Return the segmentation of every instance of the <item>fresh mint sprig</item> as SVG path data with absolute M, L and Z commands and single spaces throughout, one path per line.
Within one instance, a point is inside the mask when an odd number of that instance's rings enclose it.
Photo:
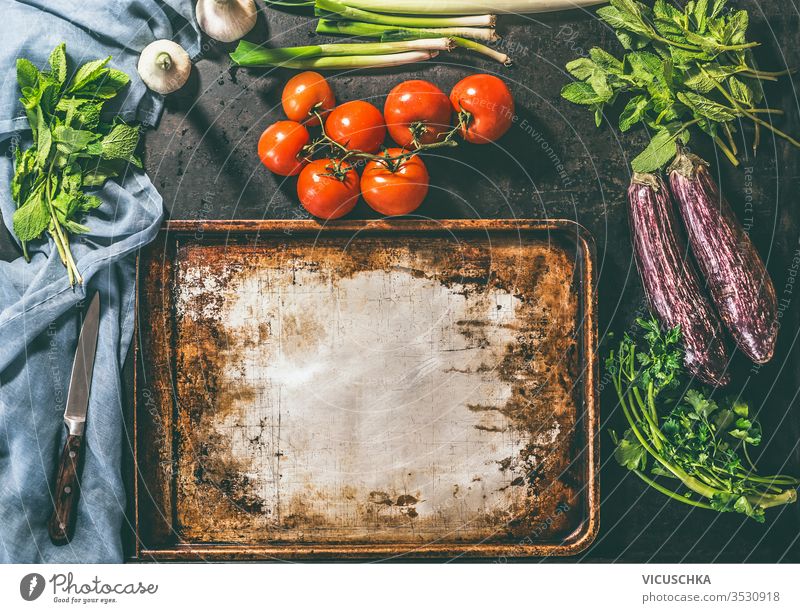
M 600 48 L 591 48 L 589 56 L 568 62 L 566 69 L 578 80 L 562 88 L 562 96 L 571 102 L 587 106 L 594 111 L 596 124 L 600 125 L 607 107 L 625 101 L 618 120 L 619 129 L 624 132 L 641 123 L 647 125 L 653 133 L 650 143 L 632 162 L 633 171 L 642 173 L 656 171 L 671 162 L 680 146 L 688 143 L 691 127 L 695 126 L 712 137 L 732 164 L 738 165 L 738 149 L 733 135 L 740 119 L 751 120 L 755 127 L 753 149 L 758 147 L 762 127 L 800 147 L 800 142 L 776 128 L 762 117 L 782 114 L 781 110 L 758 107 L 763 100 L 761 81 L 773 81 L 786 72 L 763 72 L 756 67 L 750 50 L 759 44 L 745 39 L 750 17 L 746 11 L 726 9 L 726 0 L 690 0 L 682 8 L 667 0 L 656 0 L 652 8 L 634 0 L 611 0 L 610 5 L 598 9 L 597 15 L 615 29 L 618 40 L 628 52 L 620 59 Z
M 139 140 L 139 128 L 116 120 L 105 124 L 101 117 L 104 104 L 115 96 L 129 81 L 129 77 L 121 71 L 106 66 L 112 57 L 88 62 L 78 68 L 71 79 L 65 44 L 61 43 L 50 53 L 48 70 L 39 70 L 29 59 L 17 59 L 17 79 L 21 94 L 21 99 L 32 134 L 32 145 L 23 151 L 15 150 L 15 172 L 11 182 L 12 196 L 18 207 L 13 216 L 13 229 L 22 244 L 24 256 L 28 258 L 27 243 L 38 238 L 46 232 L 51 235 L 67 271 L 70 284 L 83 283 L 69 245 L 69 236 L 86 232 L 88 228 L 81 223 L 86 214 L 101 204 L 100 198 L 85 192 L 85 188 L 100 187 L 109 178 L 120 176 L 129 163 L 141 168 L 141 163 L 135 153 Z

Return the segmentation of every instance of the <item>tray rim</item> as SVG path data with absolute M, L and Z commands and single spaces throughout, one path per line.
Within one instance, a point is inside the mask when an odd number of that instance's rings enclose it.
M 565 219 L 473 219 L 388 218 L 376 220 L 341 220 L 322 222 L 312 219 L 296 220 L 243 219 L 221 220 L 167 220 L 162 225 L 155 240 L 190 232 L 213 235 L 256 233 L 294 235 L 331 234 L 362 231 L 377 233 L 496 232 L 569 232 L 579 248 L 582 294 L 582 313 L 581 348 L 587 366 L 581 375 L 584 404 L 582 419 L 586 459 L 586 514 L 584 523 L 559 543 L 433 543 L 418 545 L 407 543 L 367 544 L 335 544 L 289 543 L 242 545 L 207 543 L 149 547 L 142 541 L 139 499 L 138 419 L 141 408 L 139 398 L 139 367 L 140 343 L 139 326 L 141 254 L 136 256 L 136 277 L 132 419 L 133 453 L 132 469 L 134 553 L 127 559 L 132 562 L 203 561 L 361 560 L 368 559 L 452 559 L 564 557 L 576 555 L 586 550 L 599 534 L 600 506 L 600 449 L 599 424 L 597 286 L 595 240 L 589 231 L 576 221 Z

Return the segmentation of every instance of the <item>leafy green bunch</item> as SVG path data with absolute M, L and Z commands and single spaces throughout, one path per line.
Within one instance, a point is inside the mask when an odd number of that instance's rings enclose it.
M 112 57 L 87 62 L 71 73 L 63 42 L 49 56 L 49 70 L 40 70 L 26 58 L 17 59 L 17 79 L 22 95 L 21 99 L 32 133 L 32 145 L 21 152 L 18 146 L 15 155 L 15 173 L 11 182 L 12 196 L 18 207 L 13 215 L 13 228 L 23 247 L 23 254 L 28 258 L 26 243 L 39 238 L 45 231 L 51 235 L 67 270 L 70 284 L 83 282 L 70 250 L 69 235 L 87 232 L 88 228 L 81 223 L 84 216 L 102 203 L 97 196 L 87 194 L 84 189 L 100 187 L 107 179 L 121 175 L 129 163 L 141 168 L 141 161 L 134 155 L 139 139 L 139 128 L 117 120 L 106 124 L 101 117 L 104 104 L 115 96 L 130 80 L 124 72 L 106 66 Z
M 762 80 L 773 81 L 787 72 L 765 72 L 757 69 L 750 50 L 759 44 L 745 39 L 750 17 L 746 10 L 727 10 L 725 0 L 690 0 L 683 8 L 667 0 L 656 0 L 652 8 L 634 0 L 610 0 L 610 5 L 598 9 L 597 15 L 615 29 L 618 40 L 628 52 L 620 59 L 600 48 L 592 48 L 588 56 L 568 62 L 566 68 L 577 80 L 562 88 L 562 96 L 571 102 L 587 106 L 594 111 L 596 124 L 600 126 L 605 108 L 621 99 L 626 101 L 617 121 L 621 131 L 625 132 L 642 122 L 652 130 L 651 142 L 631 163 L 635 172 L 653 172 L 665 166 L 676 156 L 678 145 L 687 145 L 690 136 L 688 128 L 695 125 L 710 136 L 733 164 L 737 165 L 738 149 L 733 135 L 740 119 L 751 120 L 755 127 L 753 149 L 758 146 L 762 126 L 799 147 L 800 142 L 782 132 L 763 118 L 783 111 L 758 107 L 763 100 Z
M 622 437 L 612 431 L 611 436 L 615 446 L 615 459 L 661 493 L 689 505 L 724 512 L 742 513 L 761 522 L 766 508 L 794 502 L 800 480 L 785 475 L 759 476 L 747 448 L 759 446 L 762 436 L 761 425 L 750 414 L 748 405 L 739 399 L 729 398 L 718 403 L 703 389 L 687 388 L 682 369 L 683 352 L 680 348 L 681 337 L 679 327 L 663 332 L 655 319 L 641 320 L 637 323 L 645 333 L 637 340 L 626 334 L 616 350 L 611 352 L 606 362 L 606 370 L 612 378 L 621 407 L 629 426 Z

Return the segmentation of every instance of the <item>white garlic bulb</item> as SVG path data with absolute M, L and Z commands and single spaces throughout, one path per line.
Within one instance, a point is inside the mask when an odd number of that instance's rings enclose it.
M 191 70 L 191 61 L 186 51 L 179 45 L 171 40 L 161 39 L 149 44 L 141 53 L 137 67 L 137 71 L 148 88 L 160 94 L 169 94 L 181 88 L 188 80 Z
M 254 0 L 198 0 L 196 7 L 196 17 L 201 30 L 213 39 L 223 42 L 232 42 L 240 39 L 254 27 L 257 17 L 257 10 Z

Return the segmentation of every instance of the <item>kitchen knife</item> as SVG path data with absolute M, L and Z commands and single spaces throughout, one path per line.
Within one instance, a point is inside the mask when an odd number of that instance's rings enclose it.
M 59 463 L 54 494 L 54 510 L 49 523 L 49 536 L 54 545 L 64 545 L 69 543 L 74 533 L 75 515 L 80 492 L 79 471 L 84 448 L 83 439 L 99 328 L 100 310 L 99 293 L 95 293 L 85 316 L 79 337 L 68 390 L 64 420 L 68 433 L 66 442 Z

